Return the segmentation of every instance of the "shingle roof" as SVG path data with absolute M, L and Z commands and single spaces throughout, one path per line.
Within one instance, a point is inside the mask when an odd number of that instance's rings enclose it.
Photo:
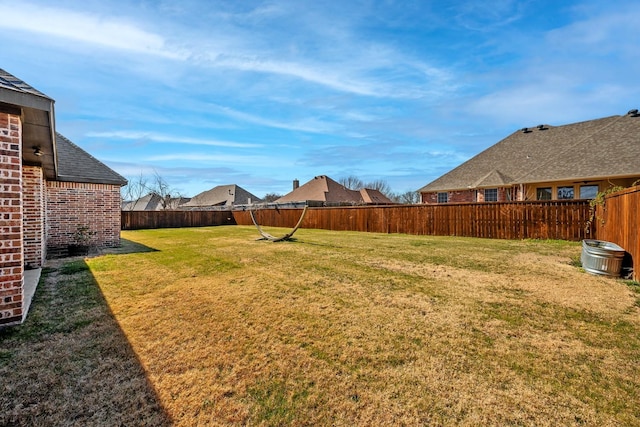
M 16 77 L 11 74 L 0 68 L 0 88 L 10 89 L 19 92 L 26 94 L 34 95 L 52 100 L 51 98 Z
M 359 191 L 349 189 L 341 184 L 326 176 L 322 175 L 316 177 L 282 197 L 276 200 L 275 203 L 282 203 L 306 201 L 316 201 L 332 203 L 352 203 L 357 204 L 368 203 L 383 204 L 392 202 L 378 191 L 370 189 L 364 189 Z
M 359 193 L 345 187 L 327 176 L 321 175 L 314 178 L 275 201 L 277 203 L 301 201 L 305 201 L 309 200 L 325 202 L 357 202 L 360 198 Z
M 150 193 L 136 200 L 130 201 L 124 201 L 122 204 L 122 210 L 129 211 L 148 211 L 171 210 L 177 209 L 190 200 L 189 198 L 179 197 L 173 197 L 167 196 L 164 202 L 160 195 L 154 193 Z
M 419 192 L 445 191 L 538 182 L 568 180 L 579 180 L 640 174 L 640 118 L 633 114 L 628 114 L 623 116 L 615 116 L 559 126 L 538 126 L 517 131 L 454 169 L 421 188 Z
M 362 188 L 360 192 L 363 202 L 367 204 L 394 204 L 391 200 L 378 190 L 372 189 Z
M 241 187 L 234 184 L 217 186 L 207 191 L 201 193 L 195 196 L 188 202 L 180 206 L 182 207 L 195 207 L 218 206 L 228 206 L 242 204 L 258 203 L 263 201 L 261 199 Z
M 124 201 L 122 204 L 122 210 L 129 211 L 153 211 L 158 210 L 160 203 L 160 196 L 156 194 L 148 194 L 143 196 L 136 200 L 130 201 Z
M 74 182 L 101 183 L 119 185 L 126 185 L 127 180 L 123 177 L 60 134 L 56 132 L 56 141 L 58 161 L 58 173 L 57 180 L 61 181 Z

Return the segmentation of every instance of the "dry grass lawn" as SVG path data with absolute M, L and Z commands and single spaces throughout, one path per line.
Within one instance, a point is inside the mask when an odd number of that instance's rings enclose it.
M 82 384 L 60 394 L 31 383 L 47 377 L 52 385 L 61 381 L 55 375 L 71 375 L 74 380 L 106 389 L 93 398 L 70 404 L 67 415 L 84 414 L 77 425 L 102 424 L 110 410 L 123 421 L 105 425 L 160 425 L 168 419 L 176 425 L 333 425 L 337 426 L 430 425 L 587 425 L 591 426 L 640 425 L 640 304 L 637 284 L 588 275 L 574 265 L 580 253 L 580 244 L 563 242 L 513 241 L 298 230 L 295 241 L 275 243 L 257 240 L 254 227 L 223 227 L 123 232 L 123 238 L 155 250 L 105 255 L 87 260 L 88 267 L 68 276 L 91 278 L 85 287 L 96 289 L 95 304 L 79 308 L 99 313 L 79 326 L 32 337 L 0 331 L 0 377 L 4 383 L 0 400 L 0 423 L 30 424 L 20 414 L 26 394 L 18 388 L 29 387 L 33 407 L 45 412 L 52 409 L 41 402 L 56 399 L 51 405 L 82 395 Z M 46 373 L 20 373 L 23 364 L 34 364 L 27 346 L 36 341 L 40 358 L 63 358 L 45 349 L 61 340 L 82 340 L 88 349 L 74 356 L 86 365 L 82 372 L 60 370 L 54 363 L 41 364 Z M 54 418 L 47 418 L 33 408 L 31 419 L 44 424 L 58 424 Z M 123 359 L 128 369 L 103 366 L 108 359 Z M 38 321 L 37 311 L 26 322 Z M 104 338 L 108 329 L 115 338 Z M 266 229 L 276 235 L 284 230 Z

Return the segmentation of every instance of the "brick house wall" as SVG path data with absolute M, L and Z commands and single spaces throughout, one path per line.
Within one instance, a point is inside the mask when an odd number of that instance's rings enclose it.
M 448 203 L 463 203 L 484 202 L 484 189 L 473 190 L 447 191 L 448 197 Z M 497 197 L 499 202 L 522 200 L 522 193 L 518 185 L 511 187 L 497 187 Z M 421 193 L 421 197 L 422 203 L 429 204 L 437 204 L 437 196 L 438 192 L 430 192 L 426 193 Z
M 448 195 L 448 203 L 469 203 L 475 201 L 475 190 L 460 190 L 458 191 L 450 191 L 446 192 Z M 437 204 L 437 196 L 438 192 L 430 192 L 428 193 L 421 193 L 422 203 L 431 204 Z
M 511 196 L 513 193 L 512 188 L 498 187 L 497 190 L 497 201 L 500 202 L 512 201 Z M 484 189 L 478 189 L 477 192 L 477 202 L 485 202 L 485 196 Z
M 22 321 L 23 313 L 22 303 L 23 297 L 24 270 L 23 263 L 23 236 L 22 221 L 23 217 L 22 198 L 22 178 L 21 169 L 22 157 L 21 124 L 19 115 L 0 111 L 0 233 L 2 237 L 0 244 L 0 324 L 18 323 Z
M 23 192 L 23 212 L 24 216 L 23 229 L 24 255 L 24 263 L 27 268 L 31 268 L 41 267 L 44 263 L 46 257 L 45 212 L 45 180 L 42 168 L 37 166 L 28 166 L 24 165 L 22 170 Z
M 91 245 L 99 247 L 115 247 L 120 245 L 121 208 L 120 185 L 56 181 L 46 181 L 47 244 L 47 250 L 51 256 L 63 256 L 67 254 L 68 246 L 77 242 L 74 237 L 79 227 L 87 227 L 92 234 Z

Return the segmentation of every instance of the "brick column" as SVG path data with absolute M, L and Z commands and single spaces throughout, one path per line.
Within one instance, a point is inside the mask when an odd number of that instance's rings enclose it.
M 5 112 L 0 109 L 0 260 L 0 325 L 18 323 L 22 322 L 23 310 L 23 234 L 22 223 L 23 219 L 22 196 L 22 155 L 21 126 L 19 112 Z
M 46 253 L 45 230 L 45 189 L 43 169 L 38 166 L 23 166 L 22 172 L 23 192 L 23 209 L 24 221 L 23 225 L 24 249 L 24 263 L 27 268 L 34 268 L 41 267 L 44 263 Z

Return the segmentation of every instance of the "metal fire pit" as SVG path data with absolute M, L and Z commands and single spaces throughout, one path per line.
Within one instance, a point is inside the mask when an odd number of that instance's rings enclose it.
M 604 241 L 585 239 L 582 243 L 583 248 L 581 257 L 582 267 L 588 272 L 592 274 L 603 275 L 615 277 L 619 277 L 621 273 L 622 262 L 625 254 L 625 250 L 616 244 Z

